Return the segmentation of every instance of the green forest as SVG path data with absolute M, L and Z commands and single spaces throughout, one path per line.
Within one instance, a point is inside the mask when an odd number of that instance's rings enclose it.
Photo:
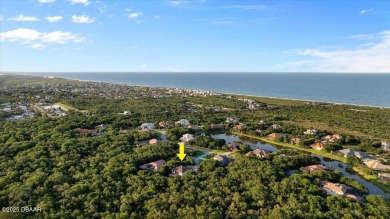
M 0 80 L 0 104 L 15 103 L 35 104 L 46 96 L 50 96 L 51 103 L 61 102 L 78 110 L 68 110 L 66 116 L 57 116 L 36 110 L 34 117 L 13 121 L 6 120 L 15 112 L 0 113 L 0 207 L 25 206 L 38 206 L 42 208 L 42 212 L 26 213 L 1 212 L 0 218 L 8 219 L 17 218 L 373 218 L 387 218 L 390 214 L 390 200 L 379 195 L 367 195 L 367 188 L 336 170 L 288 175 L 285 171 L 319 163 L 317 158 L 293 150 L 279 150 L 262 159 L 236 152 L 233 162 L 226 166 L 221 166 L 214 159 L 207 159 L 201 162 L 198 172 L 191 170 L 180 176 L 170 176 L 171 168 L 181 165 L 193 165 L 194 161 L 189 155 L 183 162 L 177 158 L 178 140 L 183 134 L 191 133 L 196 135 L 191 144 L 211 149 L 223 149 L 226 142 L 201 135 L 212 124 L 223 124 L 228 132 L 232 125 L 226 123 L 226 117 L 239 118 L 251 133 L 261 127 L 258 120 L 263 120 L 267 124 L 279 123 L 291 135 L 312 127 L 320 129 L 325 133 L 337 131 L 354 139 L 353 144 L 376 148 L 375 142 L 388 139 L 390 128 L 390 109 L 327 104 L 323 105 L 300 102 L 250 97 L 261 103 L 260 108 L 253 110 L 246 109 L 246 104 L 236 98 L 227 98 L 223 96 L 209 96 L 205 97 L 176 94 L 167 95 L 165 91 L 139 87 L 121 87 L 72 83 L 33 80 L 31 84 L 24 81 L 21 87 L 13 86 L 12 78 Z M 361 203 L 342 196 L 330 196 L 318 186 L 322 179 L 346 184 L 365 197 Z M 138 145 L 143 141 L 160 137 L 159 132 L 141 132 L 139 126 L 144 123 L 155 123 L 155 131 L 164 131 L 169 141 L 150 145 Z M 167 162 L 159 171 L 154 172 L 140 169 L 139 165 L 163 159 Z M 108 124 L 102 135 L 81 134 L 76 128 L 91 129 L 100 124 Z M 173 124 L 184 118 L 201 127 L 201 133 Z M 159 121 L 170 121 L 170 127 L 158 127 Z M 350 111 L 350 107 L 369 111 Z M 54 85 L 59 87 L 47 89 Z

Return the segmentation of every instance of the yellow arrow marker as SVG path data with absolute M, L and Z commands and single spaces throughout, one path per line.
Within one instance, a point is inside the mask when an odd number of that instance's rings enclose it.
M 186 157 L 186 154 L 184 152 L 184 143 L 182 142 L 180 143 L 179 144 L 179 154 L 177 154 L 177 155 L 181 161 Z

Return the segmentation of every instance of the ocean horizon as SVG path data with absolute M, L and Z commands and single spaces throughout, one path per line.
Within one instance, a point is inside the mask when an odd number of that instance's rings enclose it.
M 237 73 L 233 72 L 193 73 L 186 72 L 176 73 L 146 73 L 104 72 L 84 72 L 80 73 L 54 72 L 47 72 L 43 73 L 23 73 L 25 74 L 39 76 L 53 76 L 63 78 L 114 83 L 123 83 L 135 85 L 157 87 L 165 87 L 214 91 L 222 93 L 247 95 L 277 98 L 325 102 L 382 107 L 390 107 L 390 74 L 354 73 Z

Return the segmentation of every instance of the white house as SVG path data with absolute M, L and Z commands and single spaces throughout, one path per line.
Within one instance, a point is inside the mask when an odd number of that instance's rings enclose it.
M 382 142 L 381 145 L 381 149 L 384 151 L 390 151 L 390 142 Z
M 184 134 L 180 139 L 180 141 L 185 142 L 189 141 L 194 139 L 194 136 L 191 134 Z
M 238 120 L 233 118 L 227 118 L 226 121 L 228 123 L 234 123 L 238 122 Z
M 153 129 L 154 127 L 154 123 L 144 123 L 139 127 L 142 129 Z
M 308 130 L 304 131 L 304 134 L 307 135 L 316 135 L 317 134 L 317 130 L 315 129 L 306 129 Z
M 185 119 L 181 119 L 181 120 L 175 122 L 175 124 L 177 124 L 183 126 L 189 126 L 190 124 L 189 120 Z

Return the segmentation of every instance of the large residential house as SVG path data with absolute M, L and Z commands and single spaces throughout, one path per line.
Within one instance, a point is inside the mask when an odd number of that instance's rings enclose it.
M 165 128 L 169 126 L 170 125 L 168 121 L 161 121 L 160 123 L 159 121 L 159 126 L 163 128 Z
M 149 139 L 149 144 L 158 144 L 159 142 L 159 140 L 155 139 L 151 139 L 150 141 Z
M 381 171 L 390 170 L 390 165 L 387 165 L 383 164 L 377 160 L 365 160 L 363 163 L 367 166 L 372 169 Z
M 226 121 L 228 123 L 233 124 L 239 121 L 237 120 L 239 119 L 231 118 L 227 118 Z
M 378 178 L 380 181 L 389 182 L 390 182 L 390 173 L 380 173 L 378 174 Z
M 152 162 L 139 166 L 140 169 L 146 170 L 153 171 L 155 172 L 160 170 L 161 166 L 165 164 L 165 160 L 158 160 L 153 162 Z
M 306 129 L 308 130 L 304 131 L 304 134 L 307 135 L 316 135 L 317 134 L 317 130 L 315 129 Z
M 172 169 L 172 173 L 176 175 L 182 176 L 186 171 L 190 170 L 190 169 L 184 166 L 181 165 L 177 167 Z
M 194 139 L 194 136 L 191 134 L 184 134 L 180 139 L 180 141 L 185 142 L 186 142 L 190 141 Z
M 268 153 L 269 155 L 269 152 L 265 150 L 260 149 L 256 149 L 256 150 L 248 152 L 247 154 L 246 152 L 246 156 L 248 156 L 252 154 L 254 154 L 256 157 L 261 158 L 265 158 Z
M 287 136 L 287 134 L 283 133 L 272 133 L 266 136 L 268 137 L 266 138 L 271 139 L 282 138 L 286 138 Z
M 301 139 L 296 137 L 291 139 L 290 140 L 290 144 L 291 144 L 295 145 L 300 143 Z
M 323 150 L 325 145 L 323 142 L 317 142 L 313 144 L 312 143 L 311 147 L 316 150 Z
M 278 124 L 274 124 L 269 127 L 269 128 L 273 130 L 277 130 L 281 128 L 282 127 Z
M 361 159 L 367 157 L 367 154 L 363 152 L 352 150 L 354 149 L 344 149 L 337 151 L 341 153 L 342 153 L 345 158 L 347 158 L 349 156 L 355 156 Z
M 234 131 L 239 131 L 245 128 L 245 125 L 243 124 L 237 124 L 239 125 L 235 125 L 233 128 Z
M 144 123 L 139 127 L 142 129 L 149 129 L 149 130 L 154 128 L 154 123 Z
M 327 181 L 321 181 L 320 183 L 320 187 L 330 195 L 341 195 L 356 201 L 360 202 L 362 198 L 353 194 L 354 192 L 352 188 L 344 184 L 334 183 Z
M 311 165 L 303 168 L 304 171 L 314 172 L 315 171 L 322 171 L 327 169 L 327 167 L 322 164 L 319 164 L 315 165 Z
M 216 155 L 215 157 L 214 155 L 214 160 L 218 161 L 219 164 L 224 166 L 229 164 L 230 163 L 230 159 L 223 155 Z
M 327 135 L 322 137 L 321 139 L 326 142 L 331 142 L 333 143 L 340 139 L 344 139 L 342 138 L 344 137 L 339 134 L 335 134 L 331 135 Z
M 381 142 L 381 149 L 384 151 L 390 151 L 390 142 Z
M 183 126 L 189 126 L 190 124 L 189 120 L 185 119 L 181 119 L 181 120 L 175 122 L 175 124 L 177 124 Z

